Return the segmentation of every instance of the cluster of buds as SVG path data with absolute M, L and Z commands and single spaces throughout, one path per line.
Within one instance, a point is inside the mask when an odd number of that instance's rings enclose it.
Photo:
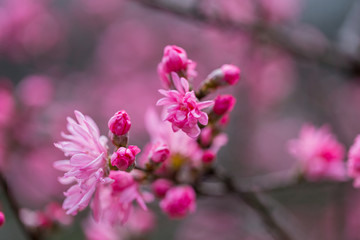
M 159 200 L 159 207 L 171 218 L 181 218 L 196 210 L 196 194 L 193 188 L 196 181 L 211 165 L 216 158 L 217 153 L 227 141 L 227 137 L 222 131 L 221 120 L 230 113 L 235 103 L 235 98 L 230 95 L 218 95 L 215 100 L 201 101 L 199 100 L 220 86 L 234 85 L 239 79 L 239 69 L 232 65 L 225 65 L 213 72 L 198 91 L 192 90 L 191 80 L 195 75 L 195 63 L 187 58 L 187 54 L 182 48 L 175 46 L 166 46 L 164 52 L 164 56 L 158 68 L 161 79 L 166 83 L 166 89 L 159 90 L 164 97 L 156 103 L 165 107 L 165 121 L 160 121 L 155 112 L 149 112 L 146 117 L 146 123 L 151 136 L 151 141 L 145 148 L 137 162 L 136 157 L 140 152 L 140 148 L 134 145 L 128 145 L 131 125 L 130 117 L 124 110 L 116 112 L 108 121 L 109 137 L 115 148 L 110 154 L 106 136 L 100 136 L 97 124 L 89 117 L 75 110 L 76 121 L 69 117 L 67 128 L 70 134 L 61 135 L 67 140 L 54 144 L 66 154 L 71 159 L 56 162 L 55 167 L 65 172 L 64 176 L 59 180 L 63 183 L 74 183 L 65 194 L 66 198 L 63 204 L 66 213 L 74 215 L 85 208 L 90 204 L 96 221 L 110 224 L 119 223 L 124 224 L 129 218 L 134 201 L 144 210 L 148 209 L 145 203 L 152 200 L 154 194 Z M 153 194 L 140 190 L 140 186 L 150 185 Z

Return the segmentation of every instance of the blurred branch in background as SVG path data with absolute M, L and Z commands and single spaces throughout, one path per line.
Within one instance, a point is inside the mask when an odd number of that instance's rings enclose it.
M 250 33 L 254 40 L 261 43 L 275 46 L 285 50 L 293 56 L 305 61 L 311 61 L 323 64 L 329 67 L 337 69 L 351 76 L 356 76 L 360 74 L 360 58 L 346 52 L 333 43 L 325 42 L 319 42 L 319 40 L 309 34 L 303 33 L 304 29 L 300 27 L 294 26 L 288 27 L 279 25 L 279 26 L 272 25 L 260 19 L 253 23 L 243 23 L 225 19 L 218 16 L 209 16 L 203 12 L 199 5 L 199 1 L 176 1 L 154 0 L 133 0 L 144 6 L 152 9 L 169 13 L 184 18 L 215 26 L 222 30 L 235 30 Z

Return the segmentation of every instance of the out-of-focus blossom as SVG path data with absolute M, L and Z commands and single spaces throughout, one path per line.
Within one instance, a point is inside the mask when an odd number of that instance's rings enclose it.
M 210 163 L 215 159 L 215 155 L 211 150 L 207 150 L 205 151 L 204 152 L 202 158 L 202 162 L 205 163 Z
M 137 236 L 145 234 L 149 232 L 154 229 L 156 221 L 155 217 L 153 212 L 149 210 L 147 211 L 142 210 L 144 209 L 138 208 L 134 208 L 130 216 L 128 221 L 125 226 L 127 228 L 131 235 Z
M 216 97 L 214 101 L 215 101 L 213 109 L 214 113 L 218 115 L 222 115 L 228 112 L 232 111 L 233 108 L 236 102 L 236 99 L 231 95 L 220 95 Z
M 68 135 L 63 133 L 62 136 L 68 141 L 62 141 L 54 145 L 64 152 L 65 156 L 71 157 L 70 160 L 63 160 L 55 162 L 54 166 L 58 169 L 66 172 L 63 178 L 59 179 L 61 183 L 66 184 L 76 181 L 76 184 L 71 187 L 64 194 L 66 198 L 63 204 L 63 208 L 68 210 L 66 213 L 75 215 L 79 210 L 83 210 L 89 203 L 98 183 L 108 183 L 112 181 L 105 176 L 104 172 L 107 167 L 107 148 L 106 144 L 107 140 L 104 136 L 100 136 L 99 129 L 93 120 L 89 116 L 85 116 L 81 113 L 75 110 L 75 115 L 78 122 L 69 117 L 67 128 L 70 134 Z
M 100 221 L 104 221 L 108 222 L 112 224 L 119 223 L 124 224 L 128 219 L 131 212 L 132 206 L 132 202 L 136 200 L 140 207 L 145 210 L 147 209 L 143 195 L 140 192 L 138 183 L 134 179 L 131 173 L 126 172 L 122 171 L 110 171 L 109 177 L 113 180 L 113 183 L 109 186 L 102 185 L 99 190 L 94 199 L 92 206 L 93 213 L 95 220 Z
M 127 148 L 123 147 L 121 147 L 115 152 L 113 154 L 111 158 L 111 162 L 112 166 L 116 166 L 118 169 L 122 170 L 126 170 L 130 167 L 135 163 L 135 159 L 136 155 L 140 153 L 141 150 L 136 146 L 135 146 L 132 145 Z
M 0 3 L 0 10 L 1 14 L 0 21 L 0 52 L 10 56 L 13 60 L 21 61 L 30 56 L 37 56 L 42 55 L 56 49 L 62 41 L 64 33 L 64 30 L 62 24 L 55 14 L 45 2 L 46 1 L 24 0 L 5 0 Z
M 93 218 L 89 218 L 83 225 L 84 232 L 87 240 L 118 240 L 123 238 L 125 234 L 124 230 L 122 229 L 116 228 L 112 225 L 107 222 L 103 221 L 97 222 L 96 220 L 95 222 Z
M 177 90 L 159 90 L 161 94 L 165 96 L 157 102 L 157 105 L 164 105 L 167 111 L 167 114 L 165 120 L 171 122 L 172 124 L 173 131 L 176 132 L 181 129 L 183 131 L 190 137 L 195 138 L 200 134 L 200 129 L 198 125 L 198 121 L 203 125 L 207 125 L 208 121 L 208 115 L 200 110 L 209 107 L 213 104 L 213 101 L 207 101 L 199 102 L 195 95 L 194 91 L 189 91 L 189 85 L 188 81 L 184 78 L 180 78 L 176 73 L 172 73 L 171 75 L 175 86 Z
M 149 159 L 155 163 L 161 163 L 167 160 L 170 155 L 170 151 L 167 145 L 163 143 L 158 142 L 154 144 L 153 144 L 150 151 L 149 155 Z
M 5 221 L 5 216 L 3 212 L 1 210 L 0 213 L 0 227 L 4 225 Z
M 32 75 L 23 79 L 20 84 L 18 90 L 18 94 L 20 99 L 24 105 L 32 107 L 41 107 L 45 106 L 51 102 L 53 95 L 53 91 L 54 91 L 52 83 L 49 77 L 41 75 Z
M 0 127 L 7 125 L 10 121 L 10 119 L 12 119 L 14 112 L 15 104 L 14 99 L 11 92 L 8 90 L 4 88 L 0 88 Z
M 129 116 L 126 112 L 127 111 L 121 110 L 123 111 L 119 111 L 112 117 L 111 117 L 108 123 L 108 126 L 111 132 L 114 134 L 119 136 L 127 134 L 130 129 L 131 125 L 130 117 Z
M 314 181 L 323 179 L 344 180 L 346 177 L 345 165 L 343 161 L 344 153 L 344 147 L 337 141 L 336 137 L 332 134 L 328 128 L 324 126 L 318 129 L 311 125 L 304 125 L 302 128 L 298 139 L 291 140 L 289 143 L 289 151 L 299 162 L 302 172 L 307 179 Z
M 170 180 L 161 178 L 156 180 L 151 184 L 151 187 L 156 196 L 162 198 L 166 195 L 166 193 L 173 185 L 173 184 Z
M 35 211 L 28 209 L 24 208 L 20 210 L 20 217 L 26 226 L 33 228 L 41 227 L 42 228 L 48 228 L 54 225 L 55 224 L 59 223 L 63 225 L 68 225 L 72 223 L 73 218 L 70 216 L 65 214 L 65 212 L 59 204 L 55 203 L 51 203 L 46 206 L 44 210 Z
M 164 48 L 164 54 L 162 59 L 158 66 L 158 73 L 163 82 L 164 82 L 165 86 L 169 88 L 171 86 L 171 79 L 169 79 L 169 75 L 171 72 L 175 72 L 190 79 L 196 76 L 195 68 L 197 64 L 192 61 L 188 59 L 187 56 L 186 51 L 180 47 L 173 45 L 169 45 Z
M 354 187 L 360 188 L 360 135 L 358 135 L 355 140 L 349 151 L 348 156 L 348 175 L 353 178 L 354 178 Z
M 191 213 L 195 211 L 196 207 L 196 195 L 194 190 L 189 186 L 177 186 L 179 187 L 174 187 L 167 191 L 167 192 L 164 199 L 160 202 L 160 206 L 163 212 L 167 214 L 169 217 L 174 218 L 180 218 L 184 217 L 189 213 Z
M 91 240 L 114 240 L 129 239 L 135 237 L 140 237 L 145 234 L 152 230 L 155 226 L 155 218 L 154 214 L 150 211 L 145 211 L 142 209 L 135 207 L 132 212 L 127 222 L 123 225 L 114 225 L 106 221 L 96 222 L 91 218 L 84 222 L 83 226 L 86 237 L 86 239 Z

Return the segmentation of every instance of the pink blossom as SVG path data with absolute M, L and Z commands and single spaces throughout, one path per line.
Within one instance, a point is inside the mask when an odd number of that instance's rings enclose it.
M 239 81 L 240 77 L 240 72 L 239 68 L 234 65 L 229 64 L 225 64 L 221 66 L 221 70 L 223 74 L 223 80 L 229 84 L 230 85 L 234 85 Z
M 161 163 L 168 159 L 170 155 L 170 151 L 167 145 L 163 143 L 158 142 L 154 144 L 153 144 L 150 150 L 149 157 L 150 160 L 156 163 Z
M 158 66 L 158 72 L 161 78 L 167 87 L 171 87 L 171 82 L 168 76 L 171 72 L 181 73 L 186 75 L 187 78 L 191 78 L 196 76 L 195 68 L 197 64 L 192 61 L 188 59 L 186 52 L 183 48 L 173 45 L 169 45 L 164 48 L 164 54 L 161 62 Z
M 138 183 L 134 179 L 131 173 L 126 172 L 122 171 L 110 171 L 109 177 L 114 181 L 110 186 L 102 185 L 100 186 L 99 190 L 95 196 L 92 206 L 93 214 L 96 221 L 106 221 L 112 224 L 119 222 L 123 224 L 126 222 L 129 217 L 132 207 L 132 202 L 136 200 L 140 207 L 145 210 L 147 209 L 143 195 L 140 192 Z
M 344 154 L 344 148 L 337 140 L 327 127 L 322 127 L 318 129 L 311 125 L 304 125 L 301 130 L 299 138 L 289 141 L 289 150 L 292 155 L 298 159 L 305 177 L 314 181 L 325 178 L 336 180 L 345 180 L 345 168 L 343 160 Z
M 204 151 L 202 158 L 202 162 L 207 164 L 212 162 L 215 158 L 216 156 L 213 151 L 209 150 L 205 150 L 207 151 Z
M 195 95 L 194 91 L 189 91 L 189 85 L 188 81 L 184 78 L 180 78 L 176 73 L 172 73 L 172 78 L 175 86 L 177 90 L 159 90 L 160 93 L 166 97 L 160 99 L 157 103 L 157 105 L 165 105 L 167 112 L 166 120 L 172 123 L 172 127 L 174 132 L 176 132 L 181 129 L 183 131 L 190 137 L 195 138 L 200 134 L 200 129 L 198 125 L 198 122 L 203 125 L 207 125 L 208 121 L 208 115 L 204 112 L 201 111 L 201 110 L 210 106 L 213 104 L 213 101 L 209 101 L 199 102 Z
M 135 163 L 135 157 L 141 150 L 136 146 L 131 145 L 127 148 L 123 147 L 121 147 L 115 152 L 113 154 L 111 158 L 111 162 L 112 166 L 116 166 L 118 169 L 122 170 L 126 170 L 130 167 Z
M 119 136 L 127 134 L 130 129 L 131 125 L 130 117 L 129 116 L 126 112 L 127 111 L 121 110 L 123 111 L 119 111 L 112 117 L 111 117 L 108 123 L 108 126 L 111 132 L 114 134 Z
M 130 216 L 128 221 L 125 226 L 132 235 L 140 235 L 145 234 L 149 232 L 154 229 L 156 222 L 156 220 L 153 212 L 149 210 L 148 211 L 144 211 L 143 209 L 135 207 L 132 212 Z
M 215 101 L 213 109 L 214 113 L 218 115 L 222 115 L 228 112 L 232 111 L 233 108 L 236 102 L 236 99 L 231 95 L 220 95 L 215 98 Z
M 0 227 L 4 225 L 5 221 L 5 216 L 3 212 L 1 210 L 0 213 Z
M 69 117 L 67 128 L 70 134 L 69 135 L 62 133 L 62 136 L 68 141 L 62 141 L 54 145 L 64 152 L 65 156 L 69 156 L 71 160 L 62 160 L 54 163 L 54 167 L 65 172 L 64 177 L 60 178 L 59 181 L 64 184 L 75 182 L 75 184 L 67 190 L 64 194 L 66 198 L 63 204 L 63 208 L 67 210 L 66 214 L 71 214 L 75 215 L 79 210 L 83 210 L 89 203 L 98 183 L 108 183 L 112 181 L 105 176 L 104 169 L 107 169 L 107 148 L 106 144 L 107 140 L 104 136 L 100 136 L 98 127 L 90 117 L 84 115 L 78 111 L 75 111 L 75 115 L 78 122 Z
M 174 218 L 180 218 L 184 217 L 188 214 L 186 213 L 191 213 L 195 211 L 196 207 L 196 195 L 194 190 L 189 186 L 177 186 L 179 187 L 174 187 L 167 191 L 165 198 L 160 202 L 160 206 L 163 212 L 165 212 L 169 217 Z
M 10 121 L 12 118 L 14 113 L 15 107 L 15 102 L 11 92 L 5 88 L 0 88 L 0 127 L 4 126 L 10 123 Z
M 348 175 L 356 180 L 354 182 L 354 187 L 360 188 L 360 135 L 358 135 L 355 140 L 349 151 L 348 156 Z
M 172 181 L 165 179 L 161 178 L 154 181 L 151 186 L 152 190 L 155 194 L 158 197 L 163 198 L 166 194 L 166 193 L 173 185 Z

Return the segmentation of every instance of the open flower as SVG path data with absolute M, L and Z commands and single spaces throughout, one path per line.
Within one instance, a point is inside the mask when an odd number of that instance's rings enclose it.
M 189 213 L 191 213 L 195 211 L 196 207 L 196 195 L 194 190 L 189 186 L 177 186 L 179 187 L 174 187 L 167 191 L 164 199 L 160 202 L 160 206 L 163 212 L 164 212 L 170 216 L 168 217 L 175 218 L 180 218 L 184 217 Z
M 96 189 L 98 183 L 110 183 L 112 180 L 106 177 L 104 173 L 107 166 L 107 148 L 106 144 L 107 140 L 104 136 L 100 136 L 98 127 L 90 117 L 84 115 L 78 111 L 75 111 L 76 121 L 69 117 L 67 128 L 70 134 L 62 133 L 62 136 L 67 140 L 56 143 L 54 145 L 64 152 L 65 156 L 70 157 L 70 160 L 62 160 L 54 163 L 54 167 L 58 169 L 66 172 L 60 180 L 61 183 L 66 184 L 75 182 L 75 184 L 67 190 L 64 194 L 66 198 L 63 204 L 63 208 L 68 211 L 65 213 L 74 215 L 80 210 L 82 210 L 87 207 Z
M 336 180 L 344 180 L 346 176 L 345 171 L 345 166 L 343 161 L 344 153 L 344 147 L 340 144 L 332 133 L 325 126 L 318 129 L 311 125 L 305 125 L 301 130 L 299 138 L 289 141 L 289 152 L 299 160 L 303 172 L 306 178 L 310 180 L 319 180 L 324 178 Z
M 175 72 L 171 74 L 176 90 L 159 90 L 160 93 L 166 97 L 160 99 L 157 103 L 157 105 L 164 105 L 167 111 L 167 115 L 165 119 L 166 120 L 172 123 L 172 127 L 174 132 L 176 132 L 181 129 L 183 131 L 190 137 L 195 138 L 200 134 L 200 129 L 198 125 L 198 122 L 203 125 L 207 125 L 208 121 L 208 115 L 200 110 L 209 107 L 213 105 L 213 101 L 209 101 L 199 102 L 195 95 L 194 91 L 189 91 L 189 85 L 188 81 L 184 78 L 180 78 Z

